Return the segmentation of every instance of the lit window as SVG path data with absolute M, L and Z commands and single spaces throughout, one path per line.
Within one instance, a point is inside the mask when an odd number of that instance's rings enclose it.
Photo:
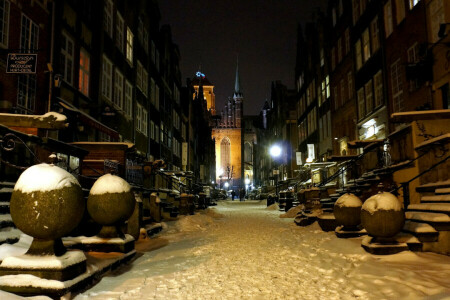
M 398 25 L 405 17 L 405 4 L 404 0 L 396 0 L 396 21 Z
M 142 127 L 141 125 L 142 133 L 146 136 L 148 136 L 148 113 L 146 109 L 144 107 L 142 110 L 142 119 L 141 117 L 142 123 Z
M 131 65 L 133 62 L 133 34 L 130 28 L 128 26 L 127 29 L 127 41 L 126 56 L 127 60 Z
M 370 29 L 372 48 L 372 53 L 374 53 L 378 50 L 380 45 L 379 40 L 379 35 L 378 22 L 377 18 L 374 18 L 370 25 Z
M 79 81 L 79 89 L 84 95 L 88 96 L 89 94 L 89 88 L 90 68 L 90 57 L 88 53 L 83 49 L 81 49 L 80 54 L 80 60 Z
M 136 103 L 136 115 L 135 113 L 136 121 L 136 129 L 141 132 L 142 132 L 142 106 L 138 103 Z
M 355 45 L 356 64 L 356 69 L 359 70 L 362 66 L 362 61 L 361 44 L 361 40 L 358 40 Z
M 365 85 L 365 94 L 366 112 L 367 114 L 371 112 L 373 108 L 373 91 L 372 80 L 369 80 Z
M 362 88 L 358 90 L 357 95 L 358 105 L 358 109 L 359 119 L 362 119 L 365 115 L 365 105 L 364 92 L 364 88 Z
M 381 70 L 377 72 L 374 77 L 375 96 L 375 108 L 379 106 L 383 103 L 383 88 L 382 75 Z

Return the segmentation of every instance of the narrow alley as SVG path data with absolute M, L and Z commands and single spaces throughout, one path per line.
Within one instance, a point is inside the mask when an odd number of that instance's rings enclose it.
M 450 257 L 431 253 L 418 253 L 406 252 L 389 256 L 376 256 L 366 253 L 360 246 L 360 239 L 339 239 L 332 233 L 323 232 L 315 223 L 309 227 L 297 227 L 290 218 L 279 218 L 280 212 L 266 207 L 265 202 L 253 201 L 239 202 L 223 201 L 215 208 L 206 210 L 205 213 L 184 217 L 175 222 L 169 222 L 163 231 L 149 240 L 137 243 L 136 248 L 140 254 L 135 261 L 103 279 L 92 288 L 76 296 L 77 300 L 86 299 L 422 299 L 428 295 L 433 299 L 450 299 Z

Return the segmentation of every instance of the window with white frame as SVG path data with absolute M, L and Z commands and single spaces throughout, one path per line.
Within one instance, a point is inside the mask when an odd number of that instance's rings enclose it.
M 360 119 L 362 119 L 365 115 L 365 104 L 364 93 L 364 89 L 363 87 L 359 89 L 357 93 L 358 107 L 359 120 Z
M 137 63 L 136 72 L 136 85 L 138 89 L 142 91 L 142 87 L 143 73 L 143 67 L 140 61 L 138 59 Z
M 90 57 L 87 51 L 81 48 L 80 53 L 80 60 L 79 81 L 79 89 L 84 95 L 88 96 L 89 94 L 89 90 L 90 68 Z
M 133 34 L 130 28 L 128 27 L 127 26 L 126 47 L 126 56 L 127 60 L 131 65 L 133 62 Z
M 393 104 L 393 108 L 394 112 L 399 112 L 404 110 L 403 88 L 401 73 L 400 59 L 399 59 L 391 65 L 391 74 L 392 90 Z
M 389 37 L 393 31 L 393 26 L 392 11 L 392 7 L 391 0 L 388 0 L 386 4 L 385 2 L 384 9 L 384 17 L 385 33 L 386 37 Z
M 115 70 L 114 79 L 114 89 L 113 104 L 120 110 L 124 109 L 123 108 L 123 98 L 124 78 L 121 72 L 116 68 Z
M 142 119 L 141 117 L 142 123 L 142 133 L 146 136 L 148 136 L 148 112 L 144 107 L 142 110 Z
M 373 89 L 372 80 L 369 80 L 365 85 L 365 96 L 366 108 L 366 112 L 367 114 L 371 112 L 373 109 Z
M 138 103 L 136 103 L 136 110 L 135 114 L 136 122 L 136 127 L 137 131 L 142 132 L 142 112 L 143 106 Z
M 321 84 L 321 90 L 319 96 L 319 106 L 323 105 L 322 104 L 326 99 L 326 83 L 324 79 Z
M 104 25 L 103 23 L 104 29 L 111 38 L 113 37 L 113 1 L 111 0 L 105 0 L 104 5 Z
M 348 72 L 347 74 L 348 90 L 348 98 L 349 100 L 353 98 L 353 77 L 352 72 Z
M 72 85 L 73 83 L 73 75 L 74 53 L 74 44 L 73 39 L 71 39 L 67 33 L 63 32 L 62 31 L 61 47 L 60 62 L 61 70 L 64 80 L 68 83 Z
M 102 94 L 106 99 L 111 100 L 112 98 L 112 62 L 105 56 L 103 56 L 102 67 Z
M 379 39 L 379 35 L 378 20 L 376 16 L 372 21 L 370 25 L 371 44 L 372 48 L 372 53 L 374 53 L 379 49 L 380 45 Z
M 125 46 L 124 39 L 124 20 L 120 13 L 118 12 L 117 11 L 116 30 L 116 45 L 123 54 Z
M 362 65 L 362 60 L 361 45 L 361 41 L 359 38 L 355 44 L 355 48 L 356 64 L 356 68 L 357 70 L 361 69 Z
M 396 20 L 397 24 L 401 23 L 401 22 L 405 17 L 405 4 L 404 0 L 396 0 Z
M 375 107 L 376 107 L 380 106 L 383 102 L 383 85 L 382 76 L 382 72 L 381 70 L 377 72 L 374 77 L 374 88 L 375 92 L 374 103 Z
M 369 28 L 363 31 L 362 38 L 363 55 L 364 63 L 367 62 L 371 55 L 370 47 L 370 43 Z
M 329 75 L 327 75 L 325 79 L 326 91 L 326 99 L 327 99 L 331 96 L 330 81 Z
M 20 74 L 18 77 L 17 100 L 17 105 L 26 110 L 22 113 L 33 112 L 35 108 L 36 88 L 36 74 Z M 27 53 L 31 51 L 31 49 L 38 49 L 38 43 L 39 29 L 38 25 L 25 15 L 22 13 L 21 24 L 20 46 L 21 52 Z
M 421 1 L 419 0 L 409 0 L 409 8 L 412 9 Z
M 127 80 L 125 80 L 125 87 L 124 106 L 124 111 L 126 116 L 130 118 L 132 117 L 132 113 L 133 95 L 133 87 L 131 83 Z
M 8 48 L 9 26 L 10 6 L 10 2 L 7 0 L 0 0 L 0 47 Z
M 419 62 L 419 45 L 416 41 L 407 51 L 408 63 L 410 64 L 414 64 L 418 62 Z M 412 91 L 413 91 L 419 88 L 419 83 L 418 79 L 411 79 L 413 80 L 409 80 L 409 90 Z

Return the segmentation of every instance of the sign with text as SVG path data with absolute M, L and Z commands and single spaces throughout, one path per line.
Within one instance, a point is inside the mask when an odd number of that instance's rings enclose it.
M 37 58 L 37 54 L 26 54 L 12 53 L 8 53 L 6 73 L 25 74 L 35 74 L 36 72 Z

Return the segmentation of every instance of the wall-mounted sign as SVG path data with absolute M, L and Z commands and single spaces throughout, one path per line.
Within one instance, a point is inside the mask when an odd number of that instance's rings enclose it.
M 301 165 L 303 164 L 302 159 L 302 153 L 300 152 L 296 152 L 296 161 L 297 165 Z
M 6 73 L 27 74 L 35 74 L 36 72 L 37 58 L 37 54 L 25 54 L 11 53 L 8 54 L 7 63 Z

